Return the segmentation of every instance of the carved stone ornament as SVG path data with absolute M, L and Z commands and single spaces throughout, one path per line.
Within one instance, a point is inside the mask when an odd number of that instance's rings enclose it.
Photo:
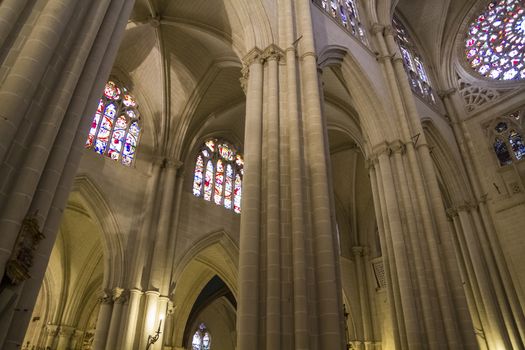
M 470 113 L 481 107 L 486 104 L 491 103 L 499 99 L 500 99 L 501 95 L 506 92 L 506 90 L 498 89 L 498 90 L 474 85 L 470 83 L 459 77 L 458 78 L 458 93 L 462 98 L 465 104 L 466 111 Z
M 17 285 L 30 278 L 29 271 L 33 263 L 34 254 L 38 244 L 45 236 L 40 232 L 38 222 L 35 217 L 29 216 L 24 219 L 21 226 L 15 246 L 10 259 L 7 263 L 6 270 L 6 276 L 12 285 Z

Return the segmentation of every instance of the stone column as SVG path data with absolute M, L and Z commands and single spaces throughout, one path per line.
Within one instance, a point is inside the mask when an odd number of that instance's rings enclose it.
M 73 350 L 75 350 L 81 347 L 81 343 L 80 343 L 84 335 L 84 331 L 78 330 L 76 330 L 73 335 L 72 337 L 70 349 Z
M 365 265 L 363 262 L 363 258 L 367 255 L 367 251 L 366 247 L 356 246 L 352 248 L 354 256 L 356 267 L 357 285 L 358 283 L 360 305 L 362 322 L 363 322 L 363 341 L 365 350 L 372 350 L 373 331 L 371 319 L 370 300 L 369 302 L 367 289 L 368 287 Z
M 74 0 L 49 0 L 44 3 L 37 1 L 30 2 L 24 10 L 31 11 L 41 11 L 35 23 L 17 23 L 9 33 L 22 47 L 17 59 L 7 72 L 0 88 L 0 100 L 7 101 L 1 113 L 0 124 L 0 251 L 0 278 L 4 274 L 6 263 L 10 258 L 23 218 L 35 214 L 40 228 L 46 237 L 34 254 L 34 263 L 29 272 L 32 278 L 15 287 L 19 299 L 11 305 L 11 310 L 0 315 L 0 348 L 14 349 L 22 342 L 44 274 L 59 224 L 77 168 L 90 121 L 86 116 L 92 116 L 115 57 L 134 1 L 114 0 L 94 0 L 89 2 Z M 0 15 L 9 2 L 4 1 L 0 6 Z M 19 152 L 21 143 L 26 147 L 27 152 Z M 25 38 L 19 36 L 21 32 L 29 35 Z M 62 69 L 54 69 L 58 63 Z
M 92 349 L 94 350 L 104 350 L 106 345 L 111 319 L 113 307 L 113 299 L 110 291 L 106 293 L 106 294 L 99 299 L 100 306 L 95 332 Z
M 52 325 L 48 324 L 47 326 L 46 324 L 46 334 L 45 349 L 54 349 L 55 340 L 56 340 L 59 331 L 59 327 L 56 325 Z
M 122 333 L 121 350 L 132 349 L 135 342 L 136 335 L 137 331 L 137 323 L 139 315 L 140 308 L 140 304 L 143 293 L 140 289 L 131 289 L 129 292 L 129 296 L 128 309 L 126 315 L 127 315 L 125 320 L 124 329 Z
M 245 123 L 244 166 L 242 209 L 240 228 L 239 267 L 239 293 L 237 317 L 238 345 L 239 349 L 257 349 L 259 329 L 259 291 L 261 287 L 259 278 L 260 230 L 260 216 L 261 206 L 260 202 L 261 174 L 263 90 L 263 67 L 260 55 L 261 51 L 255 47 L 244 59 L 244 74 L 248 75 L 246 83 L 246 119 Z
M 116 349 L 117 342 L 120 336 L 120 330 L 122 325 L 121 320 L 123 309 L 123 304 L 127 301 L 128 297 L 128 292 L 121 288 L 115 288 L 112 292 L 112 297 L 113 303 L 112 314 L 107 336 L 107 340 L 105 348 L 107 350 L 112 350 Z
M 147 344 L 148 336 L 153 336 L 158 327 L 158 323 L 159 299 L 160 293 L 157 291 L 145 291 L 144 320 L 143 327 L 141 331 L 139 342 L 139 349 L 145 349 Z
M 59 326 L 58 339 L 57 350 L 69 350 L 72 337 L 74 333 L 75 329 L 74 327 L 66 326 Z

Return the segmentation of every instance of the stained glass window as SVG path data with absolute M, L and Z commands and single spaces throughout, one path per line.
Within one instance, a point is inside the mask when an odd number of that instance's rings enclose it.
M 365 33 L 364 28 L 360 20 L 357 5 L 357 0 L 313 0 L 343 27 L 362 42 L 368 45 L 367 39 Z
M 406 28 L 397 17 L 394 16 L 393 21 L 393 27 L 396 32 L 396 40 L 400 50 L 401 55 L 403 59 L 404 67 L 407 73 L 408 79 L 412 89 L 416 93 L 427 101 L 432 104 L 436 103 L 435 97 L 431 85 L 431 83 L 426 72 L 422 58 L 417 49 Z
M 137 104 L 135 98 L 130 94 L 126 88 L 111 80 L 106 83 L 102 97 L 99 101 L 98 107 L 93 119 L 85 146 L 87 148 L 92 149 L 99 154 L 104 155 L 127 166 L 131 166 L 134 162 L 136 149 L 140 135 L 139 113 L 137 109 Z
M 499 119 L 493 124 L 492 133 L 494 135 L 493 142 L 493 148 L 496 155 L 501 166 L 508 165 L 515 161 L 519 161 L 525 158 L 525 145 L 520 128 L 521 117 L 524 112 L 522 111 L 518 111 L 512 113 L 505 117 Z
M 195 333 L 194 334 L 192 340 L 192 350 L 211 350 L 211 336 L 204 323 L 200 323 L 199 327 Z
M 525 78 L 525 4 L 523 0 L 493 0 L 484 9 L 469 25 L 465 41 L 465 52 L 467 61 L 474 70 L 485 77 L 496 80 L 516 80 Z
M 223 206 L 227 209 L 233 209 L 235 213 L 241 213 L 242 182 L 244 162 L 242 156 L 233 145 L 226 141 L 215 139 L 208 139 L 201 147 L 196 157 L 193 184 L 193 194 L 198 197 L 202 197 L 205 201 L 212 201 L 218 205 Z

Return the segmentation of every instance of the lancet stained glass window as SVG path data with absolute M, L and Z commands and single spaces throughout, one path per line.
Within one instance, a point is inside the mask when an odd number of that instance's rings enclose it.
M 97 110 L 93 119 L 86 143 L 85 147 L 91 149 L 100 154 L 106 156 L 127 166 L 131 166 L 135 159 L 135 155 L 140 136 L 141 129 L 139 117 L 138 106 L 135 99 L 126 88 L 111 80 L 106 83 L 103 94 L 99 102 Z
M 467 61 L 476 72 L 485 77 L 496 80 L 516 80 L 525 78 L 525 2 L 521 0 L 493 0 L 484 9 L 469 25 L 465 41 L 465 52 Z
M 198 197 L 202 197 L 205 201 L 212 201 L 218 205 L 223 206 L 227 209 L 233 209 L 236 214 L 241 212 L 242 183 L 244 162 L 242 156 L 237 152 L 236 148 L 227 141 L 215 139 L 208 139 L 202 146 L 197 156 L 194 171 L 193 190 L 193 194 Z
M 332 17 L 337 20 L 338 23 L 346 29 L 354 36 L 358 38 L 362 42 L 367 45 L 368 44 L 363 25 L 361 23 L 357 6 L 357 0 L 313 0 Z
M 435 97 L 431 85 L 431 83 L 426 72 L 422 58 L 417 49 L 407 30 L 400 20 L 394 16 L 393 21 L 393 27 L 396 32 L 396 40 L 402 56 L 404 65 L 412 90 L 427 101 L 432 104 L 436 103 Z
M 211 336 L 206 327 L 204 323 L 200 323 L 199 327 L 195 333 L 194 334 L 192 340 L 192 350 L 211 350 Z
M 520 126 L 522 122 L 522 117 L 523 111 L 517 111 L 504 118 L 500 118 L 496 123 L 492 130 L 493 138 L 493 148 L 496 155 L 501 166 L 508 165 L 515 161 L 519 161 L 525 158 L 525 146 Z

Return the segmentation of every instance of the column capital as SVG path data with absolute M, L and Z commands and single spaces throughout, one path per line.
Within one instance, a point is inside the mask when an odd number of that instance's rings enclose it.
M 283 50 L 276 45 L 274 44 L 270 44 L 261 54 L 261 56 L 262 60 L 267 61 L 275 61 L 279 62 L 284 56 L 284 54 Z
M 54 336 L 58 335 L 59 329 L 59 325 L 47 324 L 45 328 L 47 333 L 48 334 Z
M 254 63 L 262 63 L 263 56 L 262 58 L 263 51 L 261 51 L 258 47 L 254 47 L 240 60 L 243 62 L 243 67 L 248 67 L 252 65 Z
M 451 220 L 453 220 L 454 217 L 458 216 L 458 212 L 456 208 L 447 208 L 445 211 L 448 219 Z
M 367 254 L 367 250 L 366 247 L 360 246 L 353 246 L 351 249 L 354 256 L 359 257 L 365 256 Z
M 112 293 L 112 292 L 113 291 L 105 289 L 107 290 L 102 291 L 99 297 L 98 298 L 98 302 L 102 304 L 110 304 L 113 302 Z
M 373 23 L 370 29 L 370 32 L 375 35 L 379 33 L 382 33 L 385 27 L 384 25 L 376 22 L 377 23 Z
M 62 325 L 60 327 L 59 325 L 58 335 L 62 337 L 71 337 L 76 329 L 74 327 Z
M 385 25 L 383 30 L 383 34 L 386 36 L 395 36 L 397 33 L 396 29 L 391 25 Z
M 116 287 L 118 288 L 114 288 L 113 291 L 112 298 L 114 303 L 119 304 L 123 304 L 127 302 L 129 298 L 129 290 L 126 290 L 122 288 Z
M 246 95 L 250 67 L 252 64 L 257 63 L 262 64 L 263 59 L 262 56 L 262 51 L 257 47 L 252 48 L 242 59 L 243 67 L 241 70 L 241 78 L 239 79 L 241 87 Z
M 448 98 L 458 90 L 455 88 L 450 88 L 445 90 L 440 90 L 437 92 L 439 97 L 442 99 L 447 98 Z

